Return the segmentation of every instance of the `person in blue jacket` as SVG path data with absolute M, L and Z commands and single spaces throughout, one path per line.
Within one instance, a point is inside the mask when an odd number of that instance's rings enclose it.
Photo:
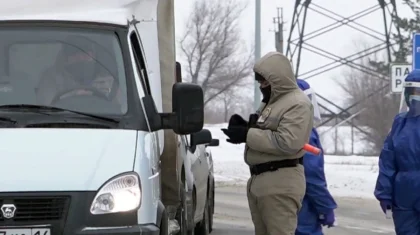
M 383 213 L 391 212 L 394 221 L 395 231 L 397 235 L 416 235 L 420 234 L 420 70 L 414 70 L 405 79 L 403 95 L 408 108 L 408 111 L 397 115 L 394 119 L 391 129 L 384 143 L 379 159 L 379 172 L 374 193 L 375 197 L 379 200 Z
M 310 153 L 306 153 L 303 158 L 306 181 L 306 192 L 302 203 L 302 207 L 298 219 L 298 225 L 295 234 L 298 235 L 323 235 L 322 226 L 333 227 L 335 220 L 335 216 L 334 211 L 338 206 L 328 190 L 324 170 L 324 158 L 323 154 L 316 156 Z M 308 83 L 303 80 L 299 79 L 297 81 L 298 85 L 308 96 L 312 102 L 314 109 L 314 121 L 321 121 L 320 113 L 315 94 L 310 87 Z M 309 144 L 322 149 L 319 136 L 315 128 L 313 128 L 310 137 Z

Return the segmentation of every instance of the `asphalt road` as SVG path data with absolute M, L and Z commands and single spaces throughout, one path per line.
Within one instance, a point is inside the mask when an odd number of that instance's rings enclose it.
M 378 204 L 375 200 L 352 198 L 335 198 L 339 206 L 336 213 L 338 226 L 330 229 L 325 229 L 325 235 L 331 235 L 335 234 L 346 235 L 394 235 L 393 229 L 392 220 L 386 220 L 379 208 Z M 224 186 L 216 188 L 216 197 L 213 235 L 254 235 L 253 226 L 250 215 L 246 198 L 246 192 L 244 187 L 235 186 L 233 187 Z

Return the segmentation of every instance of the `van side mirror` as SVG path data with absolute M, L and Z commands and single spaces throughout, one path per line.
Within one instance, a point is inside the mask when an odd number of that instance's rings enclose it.
M 157 108 L 151 95 L 147 95 L 142 99 L 146 111 L 147 117 L 151 130 L 155 131 L 163 129 L 172 129 L 176 134 L 185 135 L 198 132 L 202 130 L 204 123 L 204 97 L 202 88 L 196 84 L 186 83 L 174 83 L 172 90 L 172 113 L 158 113 Z
M 187 83 L 177 83 L 173 85 L 172 94 L 172 108 L 175 115 L 174 122 L 171 129 L 173 129 L 175 133 L 183 135 L 198 132 L 203 129 L 204 121 L 204 96 L 203 91 L 201 87 L 195 84 Z
M 195 146 L 203 144 L 207 144 L 211 143 L 212 139 L 212 136 L 210 131 L 206 129 L 204 129 L 200 131 L 195 133 L 191 134 L 190 139 L 190 144 L 191 146 Z
M 215 147 L 219 146 L 219 139 L 212 139 L 210 143 L 205 146 L 207 147 Z
M 175 71 L 176 69 L 175 74 L 176 82 L 179 83 L 183 82 L 182 81 L 182 73 L 181 64 L 178 62 L 176 62 Z

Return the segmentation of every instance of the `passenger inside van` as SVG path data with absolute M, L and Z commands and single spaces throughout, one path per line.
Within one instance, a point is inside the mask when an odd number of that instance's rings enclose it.
M 1 33 L 0 54 L 4 55 L 0 60 L 0 105 L 32 104 L 50 106 L 68 109 L 81 112 L 109 114 L 124 114 L 127 110 L 127 101 L 125 73 L 121 51 L 117 37 L 112 34 L 104 34 L 100 32 L 83 32 L 45 29 L 47 30 L 8 30 Z
M 107 68 L 96 59 L 97 53 L 93 43 L 82 37 L 70 37 L 63 46 L 58 56 L 55 64 L 44 72 L 38 86 L 37 97 L 38 102 L 45 105 L 52 105 L 59 100 L 67 97 L 81 95 L 89 95 L 110 98 L 114 98 L 109 96 L 113 88 L 113 81 L 115 80 Z

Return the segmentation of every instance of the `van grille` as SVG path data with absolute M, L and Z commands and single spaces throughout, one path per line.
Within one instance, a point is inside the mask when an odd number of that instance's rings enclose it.
M 7 204 L 11 204 L 15 205 L 16 209 L 15 215 L 12 219 L 7 219 L 3 217 L 2 213 L 0 213 L 0 221 L 13 221 L 17 222 L 34 221 L 52 221 L 64 219 L 62 218 L 66 216 L 69 207 L 70 197 L 13 197 L 11 198 L 4 198 L 0 199 L 0 205 Z

